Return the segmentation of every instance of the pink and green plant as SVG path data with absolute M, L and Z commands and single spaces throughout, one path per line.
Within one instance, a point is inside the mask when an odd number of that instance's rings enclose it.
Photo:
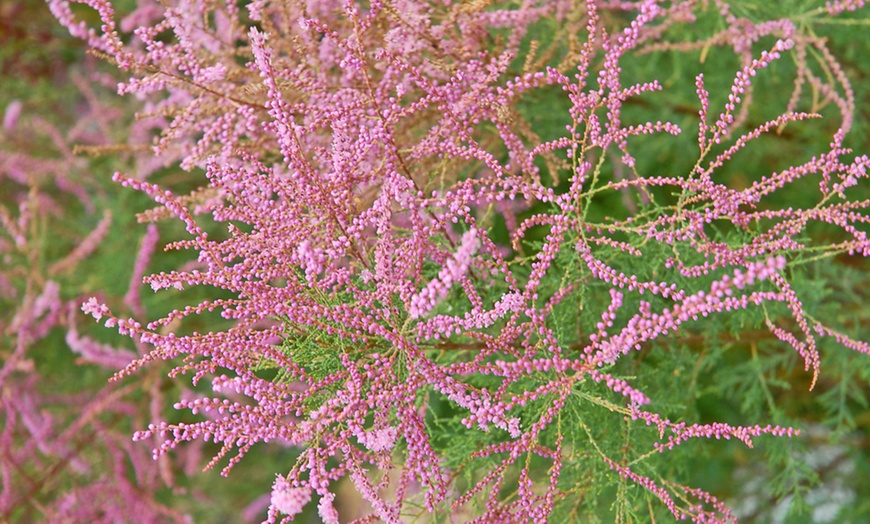
M 845 144 L 859 116 L 857 96 L 844 68 L 816 29 L 864 2 L 837 2 L 778 15 L 718 1 L 551 1 L 498 2 L 354 1 L 144 2 L 119 22 L 109 0 L 81 0 L 100 21 L 89 28 L 70 1 L 48 0 L 53 14 L 75 35 L 131 76 L 117 88 L 142 100 L 138 136 L 157 131 L 150 149 L 155 161 L 113 179 L 152 198 L 160 206 L 139 215 L 144 222 L 178 218 L 190 236 L 166 247 L 197 253 L 188 266 L 143 277 L 153 290 L 207 288 L 213 297 L 178 308 L 153 321 L 120 315 L 96 297 L 85 300 L 82 310 L 147 349 L 113 378 L 120 382 L 161 361 L 173 361 L 172 378 L 190 375 L 195 391 L 174 404 L 199 418 L 148 424 L 133 439 L 159 442 L 153 454 L 160 458 L 184 442 L 205 441 L 220 445 L 208 468 L 221 464 L 224 476 L 256 447 L 272 443 L 301 449 L 296 463 L 275 465 L 267 522 L 289 521 L 314 501 L 323 522 L 339 522 L 338 486 L 348 478 L 366 504 L 360 521 L 398 522 L 430 515 L 436 520 L 507 522 L 586 520 L 602 512 L 619 521 L 650 521 L 665 517 L 727 523 L 739 517 L 722 498 L 692 481 L 699 454 L 721 445 L 701 439 L 738 440 L 747 446 L 796 437 L 802 421 L 788 414 L 771 390 L 788 388 L 784 375 L 811 390 L 825 380 L 824 351 L 870 353 L 858 330 L 836 317 L 819 294 L 830 278 L 819 267 L 837 260 L 861 265 L 870 252 L 867 236 L 867 155 L 855 155 Z M 801 495 L 808 477 L 783 443 L 765 453 L 782 472 L 778 496 Z M 779 133 L 791 132 L 813 145 L 780 167 L 740 160 L 757 146 L 776 158 Z M 148 178 L 157 165 L 205 172 L 202 186 L 182 196 Z M 698 402 L 711 397 L 740 406 L 720 419 L 704 420 Z M 674 57 L 691 75 L 646 76 L 660 57 Z M 679 112 L 687 91 L 695 96 L 689 116 Z M 207 320 L 204 331 L 183 328 L 197 316 Z M 797 363 L 805 378 L 789 372 Z

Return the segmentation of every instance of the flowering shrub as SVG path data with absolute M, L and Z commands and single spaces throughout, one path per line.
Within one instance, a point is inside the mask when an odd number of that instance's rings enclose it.
M 198 253 L 195 265 L 144 277 L 154 290 L 210 286 L 215 296 L 147 323 L 117 315 L 94 297 L 82 310 L 151 350 L 115 376 L 118 381 L 153 361 L 175 360 L 174 377 L 190 373 L 194 385 L 209 382 L 214 395 L 182 398 L 175 406 L 205 416 L 186 422 L 151 424 L 134 439 L 162 438 L 156 457 L 187 441 L 212 441 L 222 446 L 208 467 L 227 459 L 224 475 L 258 444 L 275 442 L 303 449 L 296 462 L 276 470 L 267 521 L 289 521 L 313 500 L 323 522 L 338 522 L 337 485 L 347 477 L 369 506 L 368 521 L 398 522 L 425 512 L 485 522 L 559 521 L 587 514 L 608 499 L 617 520 L 683 518 L 724 523 L 737 517 L 721 499 L 684 481 L 697 438 L 736 439 L 745 444 L 794 436 L 799 430 L 779 415 L 757 352 L 760 343 L 795 355 L 812 390 L 824 373 L 819 347 L 828 340 L 866 354 L 870 346 L 807 307 L 805 268 L 814 261 L 870 255 L 864 187 L 869 160 L 844 146 L 856 112 L 856 96 L 843 68 L 809 22 L 859 7 L 864 2 L 838 2 L 806 11 L 800 24 L 783 17 L 753 21 L 722 2 L 548 2 L 287 1 L 142 3 L 118 23 L 110 1 L 84 0 L 100 16 L 99 30 L 88 27 L 65 0 L 48 0 L 53 13 L 68 29 L 131 75 L 118 89 L 143 99 L 143 123 L 159 132 L 151 148 L 159 161 L 206 171 L 207 185 L 182 197 L 138 174 L 115 174 L 115 181 L 149 195 L 160 206 L 141 215 L 143 222 L 176 216 L 191 236 L 168 247 Z M 648 107 L 668 91 L 657 78 L 638 78 L 648 57 L 669 54 L 706 57 L 712 48 L 723 64 L 735 63 L 727 84 L 694 73 L 693 131 Z M 837 123 L 826 148 L 774 171 L 759 164 L 740 181 L 728 168 L 747 149 L 784 129 L 819 129 L 820 112 Z M 701 421 L 693 405 L 702 381 L 720 378 L 721 366 L 741 367 L 749 359 L 753 373 L 724 374 L 754 405 L 755 422 Z M 754 123 L 750 98 L 787 55 L 794 58 L 793 88 L 768 120 Z M 227 329 L 179 332 L 186 319 L 216 311 L 232 324 Z M 654 147 L 667 147 L 669 134 L 680 152 L 674 164 L 649 168 Z M 226 226 L 226 234 L 207 233 L 205 214 Z M 561 123 L 538 129 L 542 111 Z M 735 357 L 733 347 L 742 339 L 752 350 Z

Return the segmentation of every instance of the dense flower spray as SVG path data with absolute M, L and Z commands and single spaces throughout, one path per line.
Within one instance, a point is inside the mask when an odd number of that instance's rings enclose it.
M 152 349 L 117 375 L 120 380 L 152 361 L 181 359 L 173 373 L 212 383 L 214 397 L 185 398 L 175 406 L 206 417 L 186 423 L 155 422 L 134 438 L 162 437 L 157 457 L 185 441 L 210 440 L 223 446 L 209 467 L 229 456 L 224 475 L 257 443 L 278 442 L 303 449 L 296 463 L 276 472 L 267 521 L 289 520 L 313 499 L 324 522 L 337 522 L 336 485 L 347 477 L 370 506 L 370 519 L 398 523 L 418 509 L 467 516 L 481 522 L 535 522 L 569 512 L 590 482 L 639 486 L 676 518 L 718 523 L 735 519 L 727 506 L 706 492 L 674 482 L 647 462 L 695 438 L 738 439 L 751 447 L 756 436 L 791 437 L 797 430 L 764 422 L 752 426 L 674 421 L 645 385 L 636 355 L 667 351 L 667 341 L 709 318 L 758 314 L 767 332 L 797 353 L 813 387 L 821 371 L 818 341 L 826 337 L 865 354 L 869 346 L 810 316 L 793 284 L 790 265 L 806 254 L 870 256 L 865 200 L 849 198 L 855 186 L 866 184 L 867 155 L 846 160 L 844 141 L 856 110 L 851 85 L 822 41 L 802 32 L 788 19 L 757 23 L 735 16 L 724 2 L 714 2 L 726 29 L 699 43 L 668 41 L 670 25 L 693 22 L 708 2 L 531 1 L 503 6 L 493 2 L 331 1 L 176 2 L 160 8 L 145 4 L 118 25 L 108 0 L 84 0 L 103 20 L 99 32 L 76 22 L 66 0 L 48 1 L 66 27 L 132 75 L 118 90 L 142 96 L 161 133 L 152 146 L 154 154 L 206 172 L 208 188 L 182 197 L 140 176 L 115 175 L 117 182 L 150 195 L 161 207 L 143 215 L 146 220 L 173 214 L 192 237 L 169 246 L 197 252 L 196 266 L 144 277 L 154 290 L 209 285 L 221 293 L 149 323 L 116 316 L 95 299 L 84 302 L 83 310 Z M 628 81 L 623 62 L 668 49 L 684 52 L 711 46 L 731 47 L 740 62 L 728 92 L 710 94 L 703 74 L 696 77 L 698 128 L 694 166 L 687 173 L 645 171 L 633 148 L 647 136 L 684 134 L 674 121 L 633 121 L 630 102 L 663 90 L 658 80 Z M 740 151 L 770 132 L 820 116 L 797 110 L 806 83 L 841 110 L 841 123 L 827 150 L 781 171 L 760 173 L 741 188 L 717 176 Z M 747 129 L 750 97 L 757 78 L 789 52 L 799 58 L 794 92 L 779 116 Z M 562 101 L 566 126 L 559 137 L 538 137 L 522 109 L 524 102 L 540 93 Z M 181 335 L 165 328 L 188 317 L 213 311 L 233 322 L 229 328 Z M 783 207 L 772 197 L 807 180 L 814 181 L 814 205 Z M 632 213 L 601 213 L 612 195 L 630 198 Z M 609 415 L 619 419 L 627 434 L 607 435 L 594 422 Z M 562 28 L 550 48 L 533 38 L 548 24 Z M 201 217 L 204 213 L 227 226 L 225 235 L 208 234 Z M 839 231 L 834 242 L 813 236 L 819 223 Z M 810 50 L 830 75 L 822 78 L 807 63 Z M 475 436 L 450 450 L 456 434 Z M 837 3 L 828 12 L 858 7 Z M 643 436 L 623 445 L 631 431 Z

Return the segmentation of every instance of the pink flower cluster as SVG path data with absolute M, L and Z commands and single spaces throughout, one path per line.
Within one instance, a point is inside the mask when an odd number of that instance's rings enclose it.
M 301 512 L 311 499 L 311 490 L 307 488 L 296 487 L 292 487 L 285 478 L 279 476 L 276 480 L 272 490 L 271 499 L 271 507 L 281 513 L 292 516 Z
M 471 229 L 463 235 L 461 243 L 454 257 L 447 260 L 443 268 L 435 279 L 431 280 L 420 292 L 411 297 L 408 313 L 411 318 L 415 319 L 425 315 L 440 302 L 446 298 L 448 292 L 452 285 L 467 273 L 473 257 L 479 246 L 475 231 Z
M 156 457 L 186 441 L 209 440 L 223 446 L 209 468 L 234 451 L 224 474 L 256 444 L 275 441 L 305 448 L 299 460 L 274 484 L 268 521 L 288 520 L 317 494 L 321 519 L 336 522 L 335 483 L 348 477 L 371 509 L 370 518 L 397 523 L 410 506 L 461 512 L 480 507 L 479 522 L 545 521 L 567 496 L 559 477 L 573 459 L 562 443 L 586 439 L 600 466 L 656 495 L 675 517 L 707 522 L 732 520 L 732 513 L 711 494 L 647 477 L 597 445 L 590 428 L 562 428 L 561 419 L 579 399 L 659 428 L 655 452 L 667 451 L 689 439 L 794 435 L 793 428 L 673 422 L 642 408 L 654 401 L 619 364 L 705 318 L 764 310 L 770 334 L 794 348 L 816 380 L 821 366 L 815 339 L 827 336 L 858 350 L 867 346 L 810 317 L 789 281 L 789 260 L 806 249 L 868 256 L 866 201 L 850 200 L 848 191 L 866 182 L 866 156 L 847 161 L 843 142 L 854 104 L 848 83 L 836 68 L 825 91 L 844 113 L 828 152 L 739 188 L 716 176 L 742 148 L 782 124 L 800 122 L 815 115 L 791 112 L 741 134 L 753 82 L 782 55 L 812 44 L 789 20 L 755 24 L 737 17 L 717 1 L 729 32 L 717 41 L 745 57 L 717 117 L 703 75 L 694 79 L 700 107 L 697 166 L 688 174 L 648 175 L 632 151 L 642 135 L 683 133 L 671 121 L 628 122 L 628 101 L 663 90 L 656 80 L 624 86 L 622 63 L 634 54 L 680 48 L 663 37 L 676 20 L 691 20 L 702 2 L 683 1 L 665 9 L 656 2 L 523 2 L 519 7 L 487 2 L 254 2 L 240 11 L 235 3 L 185 1 L 147 18 L 125 45 L 115 29 L 108 0 L 83 0 L 101 14 L 104 34 L 86 31 L 70 17 L 66 1 L 54 1 L 59 20 L 135 74 L 119 90 L 138 94 L 167 119 L 153 152 L 205 170 L 214 199 L 194 210 L 190 200 L 146 181 L 118 174 L 116 181 L 147 194 L 184 224 L 191 238 L 169 246 L 198 253 L 192 266 L 145 277 L 155 290 L 203 285 L 221 289 L 223 296 L 178 310 L 145 325 L 117 317 L 93 298 L 82 309 L 152 349 L 118 375 L 119 380 L 151 361 L 181 359 L 172 375 L 191 373 L 194 381 L 211 380 L 218 397 L 183 400 L 176 407 L 208 415 L 203 421 L 152 424 L 135 439 L 161 438 Z M 491 466 L 471 480 L 464 494 L 453 496 L 455 471 L 445 464 L 430 406 L 436 397 L 460 412 L 463 430 L 484 440 L 466 461 L 488 459 Z M 568 108 L 564 135 L 550 140 L 539 139 L 517 108 L 525 96 L 559 96 Z M 550 22 L 584 36 L 561 60 L 537 60 L 523 43 L 537 25 Z M 642 191 L 653 204 L 627 218 L 591 218 L 588 212 L 604 194 Z M 820 179 L 817 205 L 804 209 L 769 206 L 765 198 L 812 177 Z M 162 328 L 212 310 L 234 323 L 229 328 L 181 335 Z M 813 226 L 836 226 L 847 240 L 812 245 Z M 210 213 L 228 232 L 208 233 L 197 213 Z M 711 226 L 722 222 L 739 232 L 739 242 L 724 240 Z M 602 167 L 612 151 L 626 176 L 610 176 Z M 490 225 L 503 212 L 509 242 Z M 544 478 L 529 471 L 531 459 L 548 464 Z M 765 35 L 777 39 L 759 54 L 755 43 Z M 605 401 L 589 393 L 597 384 L 613 397 Z M 245 400 L 230 402 L 221 396 L 230 390 Z M 815 81 L 809 68 L 798 81 Z M 499 497 L 510 486 L 516 496 Z

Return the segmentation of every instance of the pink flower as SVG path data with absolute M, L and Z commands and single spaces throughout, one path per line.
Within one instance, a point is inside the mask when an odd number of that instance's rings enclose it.
M 311 488 L 293 487 L 284 477 L 278 476 L 273 486 L 271 497 L 271 506 L 278 511 L 286 515 L 292 516 L 300 513 L 304 507 L 311 499 Z
M 17 123 L 23 108 L 23 103 L 19 100 L 14 100 L 8 104 L 6 108 L 3 120 L 3 129 L 8 133 L 12 133 Z

